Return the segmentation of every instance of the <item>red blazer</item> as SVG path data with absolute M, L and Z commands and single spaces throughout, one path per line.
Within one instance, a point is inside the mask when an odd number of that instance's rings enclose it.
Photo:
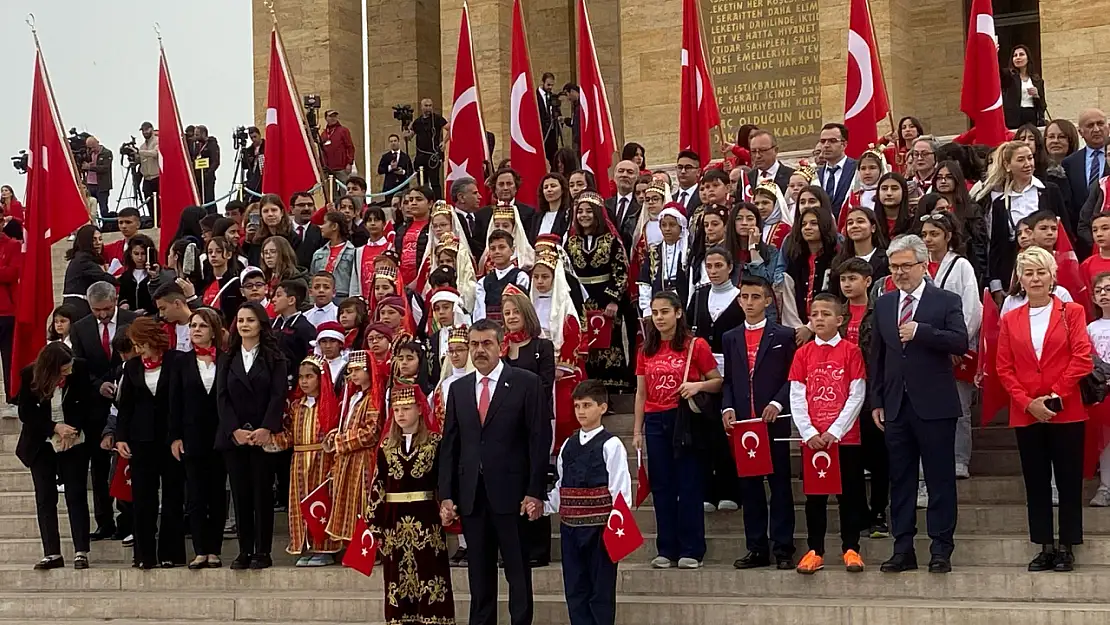
M 998 375 L 1002 386 L 1010 396 L 1010 427 L 1022 427 L 1038 422 L 1026 409 L 1030 403 L 1038 397 L 1054 393 L 1062 398 L 1064 408 L 1049 423 L 1065 423 L 1083 421 L 1087 418 L 1086 410 L 1082 403 L 1078 382 L 1093 369 L 1092 348 L 1086 329 L 1084 307 L 1075 303 L 1065 303 L 1054 297 L 1041 357 L 1038 361 L 1032 344 L 1028 304 L 1012 311 L 1002 318 L 996 358 Z
M 22 241 L 0 234 L 0 316 L 14 316 L 16 312 L 19 279 L 23 266 L 23 260 Z

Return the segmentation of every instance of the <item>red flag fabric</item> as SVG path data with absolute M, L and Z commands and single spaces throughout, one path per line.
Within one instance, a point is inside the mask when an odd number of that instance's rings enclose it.
M 310 535 L 315 542 L 324 542 L 328 537 L 326 529 L 332 506 L 332 501 L 330 492 L 331 478 L 328 478 L 300 502 L 301 514 Z
M 603 533 L 603 541 L 612 561 L 619 562 L 640 547 L 644 542 L 643 536 L 637 525 L 630 509 L 622 494 L 618 493 Z
M 186 145 L 179 111 L 165 53 L 163 48 L 160 54 L 160 63 L 158 93 L 159 159 L 160 170 L 158 202 L 161 218 L 160 229 L 159 258 L 164 259 L 177 231 L 181 215 L 185 208 L 200 205 L 200 198 L 193 173 L 194 169 Z
M 479 193 L 484 197 L 488 196 L 482 164 L 490 159 L 479 98 L 479 88 L 474 62 L 468 6 L 464 2 L 462 11 L 456 65 L 452 107 L 450 119 L 450 142 L 447 158 L 448 162 L 445 192 L 449 198 L 452 181 L 464 177 L 471 177 L 477 182 Z
M 879 143 L 877 124 L 889 114 L 889 102 L 882 73 L 877 44 L 875 40 L 868 0 L 851 0 L 847 49 L 848 53 L 846 94 L 845 99 L 845 125 L 848 130 L 847 156 L 857 158 L 870 147 Z
M 1057 283 L 1068 291 L 1074 302 L 1083 305 L 1088 321 L 1094 321 L 1094 312 L 1093 299 L 1090 293 L 1090 287 L 1083 278 L 1080 269 L 1080 265 L 1072 243 L 1065 229 L 1061 220 L 1057 217 L 1057 242 L 1055 247 L 1054 256 L 1058 266 L 1057 271 Z
M 588 345 L 589 349 L 605 349 L 610 347 L 612 339 L 613 321 L 611 318 L 605 316 L 604 311 L 600 310 L 587 311 L 587 319 L 589 330 L 589 338 Z
M 961 111 L 971 118 L 975 131 L 975 143 L 996 147 L 1006 140 L 1006 129 L 1003 110 L 998 57 L 998 38 L 996 34 L 991 0 L 973 0 L 970 14 L 965 54 L 965 62 L 961 94 Z
M 109 494 L 112 498 L 128 502 L 133 501 L 132 490 L 131 468 L 128 460 L 121 456 L 117 456 L 117 460 L 110 487 Z
M 577 71 L 580 89 L 579 110 L 581 160 L 583 169 L 594 173 L 599 193 L 604 197 L 614 196 L 609 170 L 617 147 L 610 109 L 604 82 L 598 64 L 596 51 L 585 0 L 578 0 L 577 25 Z
M 954 376 L 957 380 L 969 383 L 974 385 L 979 369 L 979 360 L 977 351 L 970 350 L 962 356 L 960 361 L 954 368 Z
M 773 473 L 773 467 L 771 451 L 771 440 L 766 422 L 760 419 L 737 421 L 730 434 L 734 458 L 738 477 L 751 477 L 764 476 Z
M 679 150 L 693 150 L 705 161 L 715 152 L 710 141 L 710 129 L 720 125 L 721 121 L 710 69 L 701 32 L 701 23 L 698 0 L 683 0 L 682 21 L 681 81 Z
M 342 565 L 355 570 L 369 577 L 372 572 L 375 563 L 378 550 L 378 543 L 377 539 L 368 528 L 366 522 L 363 517 L 359 515 L 352 535 L 359 537 L 351 541 L 342 560 Z
M 988 425 L 999 411 L 1008 406 L 1009 398 L 1001 385 L 996 368 L 996 348 L 1000 332 L 1000 309 L 991 295 L 989 289 L 984 289 L 982 298 L 983 316 L 980 332 L 978 349 L 979 357 L 979 384 L 982 394 L 981 427 Z
M 20 277 L 20 294 L 16 307 L 12 359 L 10 363 L 12 375 L 12 397 L 18 392 L 20 385 L 19 372 L 36 358 L 46 341 L 44 330 L 54 305 L 51 245 L 69 236 L 73 231 L 90 220 L 84 194 L 78 184 L 77 169 L 67 143 L 63 124 L 57 109 L 42 53 L 37 48 L 32 93 L 26 192 L 24 269 Z
M 803 443 L 802 448 L 803 480 L 803 490 L 805 495 L 838 495 L 842 493 L 839 453 L 839 444 L 828 445 L 825 449 L 815 450 Z
M 547 172 L 547 168 L 535 86 L 532 78 L 530 56 L 520 0 L 514 0 L 512 30 L 511 67 L 512 78 L 510 120 L 510 158 L 513 166 L 522 180 L 517 194 L 530 204 L 538 198 L 541 180 Z
M 262 193 L 275 193 L 287 202 L 292 193 L 310 191 L 320 183 L 321 176 L 303 116 L 300 97 L 297 91 L 293 75 L 288 66 L 283 43 L 275 26 L 271 33 L 271 43 L 265 128 L 266 152 L 262 172 Z
M 651 488 L 646 465 L 643 461 L 642 455 L 642 451 L 637 450 L 637 462 L 638 466 L 637 485 L 635 496 L 635 507 L 638 509 L 646 500 L 651 492 Z

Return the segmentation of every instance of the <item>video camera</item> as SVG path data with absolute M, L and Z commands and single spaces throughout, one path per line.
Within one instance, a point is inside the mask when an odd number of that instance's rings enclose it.
M 130 141 L 122 144 L 119 149 L 120 154 L 130 159 L 135 160 L 138 156 L 138 151 L 135 136 L 131 136 Z
M 233 148 L 236 150 L 244 149 L 250 142 L 249 132 L 245 126 L 237 126 L 233 132 Z
M 306 110 L 306 120 L 309 128 L 315 132 L 318 132 L 318 119 L 317 112 L 321 107 L 321 96 L 318 94 L 308 94 L 303 97 L 303 104 Z
M 414 118 L 414 110 L 412 106 L 407 104 L 402 104 L 393 106 L 393 117 L 401 123 L 402 130 L 407 130 Z
M 75 128 L 70 128 L 67 142 L 76 162 L 80 163 L 88 160 L 88 152 L 86 144 L 86 140 L 92 135 L 86 132 L 78 133 Z
M 27 174 L 29 167 L 29 155 L 26 150 L 20 150 L 16 156 L 9 157 L 14 167 L 19 174 Z

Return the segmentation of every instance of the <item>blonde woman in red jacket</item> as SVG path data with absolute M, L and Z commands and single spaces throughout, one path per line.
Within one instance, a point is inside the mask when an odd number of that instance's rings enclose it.
M 1056 262 L 1051 254 L 1038 247 L 1030 247 L 1017 256 L 1016 272 L 1029 302 L 1002 318 L 996 364 L 1000 382 L 1010 396 L 1010 424 L 1015 430 L 1028 501 L 1027 509 L 1031 541 L 1042 546 L 1042 550 L 1028 565 L 1030 571 L 1072 571 L 1074 566 L 1073 546 L 1083 542 L 1082 481 L 1086 411 L 1081 399 L 1079 381 L 1092 371 L 1091 344 L 1085 329 L 1085 314 L 1082 305 L 1064 302 L 1051 294 L 1056 282 Z M 1054 532 L 1050 482 L 1054 472 L 1059 495 L 1059 547 Z

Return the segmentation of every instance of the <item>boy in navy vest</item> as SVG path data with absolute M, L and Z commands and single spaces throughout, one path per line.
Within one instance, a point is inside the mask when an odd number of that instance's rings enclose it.
M 576 387 L 572 395 L 576 418 L 582 427 L 567 439 L 557 458 L 558 479 L 545 504 L 545 514 L 559 513 L 564 584 L 571 625 L 612 625 L 615 621 L 615 604 L 617 568 L 605 548 L 602 537 L 612 507 L 618 493 L 631 502 L 631 477 L 628 469 L 626 449 L 620 439 L 605 430 L 601 423 L 602 417 L 608 409 L 608 392 L 600 380 L 585 380 Z
M 494 266 L 477 284 L 474 309 L 472 317 L 474 321 L 487 318 L 502 323 L 501 302 L 503 291 L 510 284 L 517 284 L 526 294 L 530 289 L 530 281 L 528 273 L 514 264 L 514 240 L 513 235 L 503 230 L 495 230 L 489 235 L 487 253 Z

